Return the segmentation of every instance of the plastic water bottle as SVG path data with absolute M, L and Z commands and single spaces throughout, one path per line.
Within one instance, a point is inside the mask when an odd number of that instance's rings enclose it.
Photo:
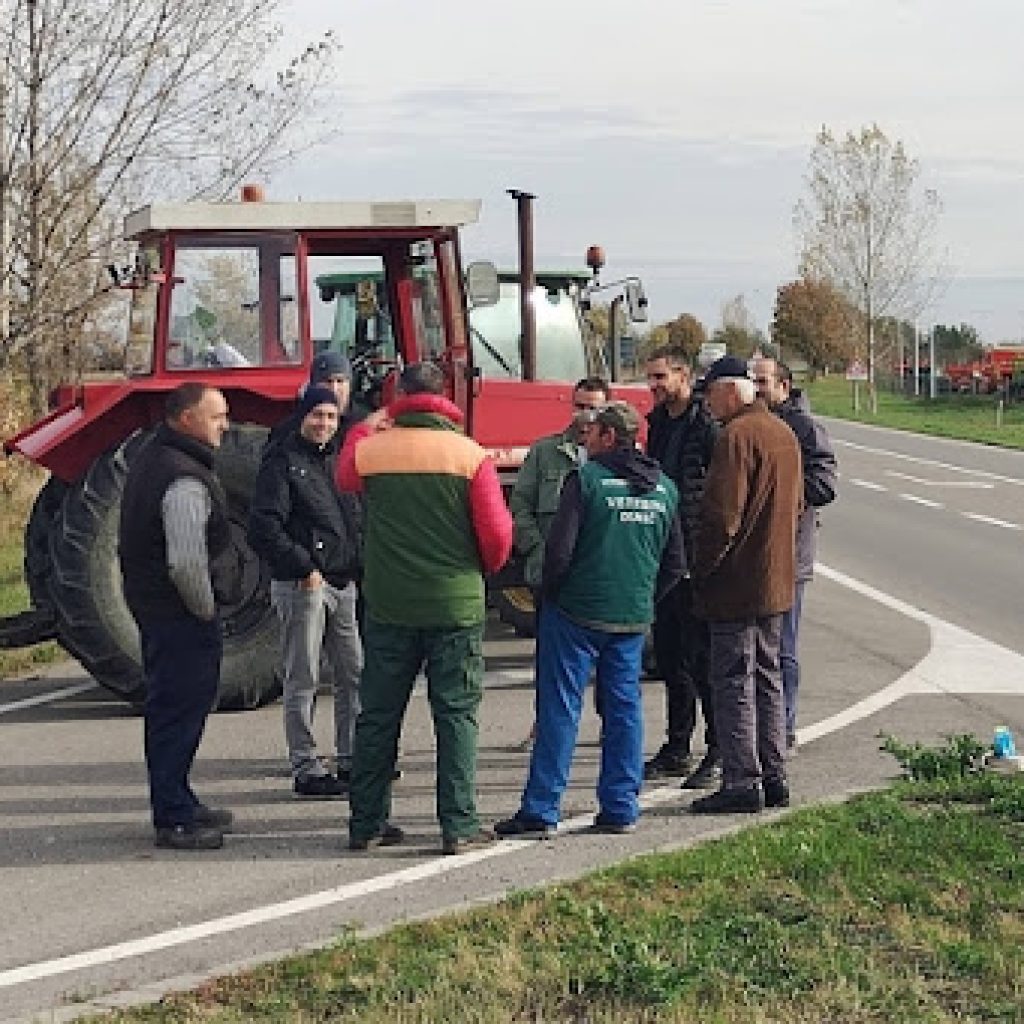
M 996 758 L 1006 758 L 1016 756 L 1014 739 L 1012 734 L 1008 727 L 1004 726 L 999 726 L 994 730 L 993 753 Z

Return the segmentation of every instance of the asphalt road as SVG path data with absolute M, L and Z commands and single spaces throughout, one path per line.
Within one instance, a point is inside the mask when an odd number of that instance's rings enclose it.
M 594 811 L 597 721 L 587 708 L 562 835 L 549 843 L 511 842 L 459 858 L 440 858 L 433 809 L 433 749 L 425 697 L 416 690 L 403 739 L 403 779 L 396 785 L 394 819 L 410 832 L 405 847 L 354 855 L 344 850 L 345 803 L 298 801 L 292 797 L 283 759 L 280 706 L 212 719 L 194 775 L 204 798 L 237 811 L 237 829 L 221 852 L 187 855 L 153 849 L 149 832 L 139 719 L 92 687 L 74 666 L 61 666 L 45 678 L 6 684 L 0 694 L 0 1020 L 65 1020 L 90 1007 L 149 997 L 244 962 L 327 940 L 343 927 L 380 928 L 399 920 L 446 911 L 578 874 L 649 850 L 678 847 L 751 824 L 748 820 L 705 821 L 685 813 L 690 797 L 671 784 L 647 789 L 642 827 L 632 837 L 596 837 L 583 831 Z M 796 804 L 836 798 L 887 779 L 896 765 L 877 750 L 879 730 L 922 741 L 965 730 L 988 736 L 994 724 L 1009 724 L 1024 738 L 1024 659 L 1020 655 L 1020 487 L 1024 481 L 1024 455 L 950 445 L 836 423 L 832 427 L 841 464 L 841 499 L 823 515 L 821 570 L 805 601 L 801 750 L 789 767 Z M 481 714 L 480 808 L 487 821 L 514 812 L 529 758 L 518 746 L 532 719 L 529 647 L 495 625 L 489 637 L 487 691 Z M 664 725 L 661 684 L 644 684 L 648 751 L 657 748 Z M 326 740 L 330 707 L 326 699 L 318 725 Z M 953 481 L 985 483 L 992 487 L 952 487 Z
M 823 511 L 819 557 L 823 562 L 1017 652 L 1024 653 L 1024 452 L 890 431 L 837 420 L 827 420 L 841 470 L 841 499 Z

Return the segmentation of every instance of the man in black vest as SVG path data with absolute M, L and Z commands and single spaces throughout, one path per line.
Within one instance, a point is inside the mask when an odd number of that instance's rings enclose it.
M 219 849 L 232 819 L 231 812 L 202 805 L 191 789 L 188 775 L 218 690 L 223 641 L 216 606 L 234 600 L 240 577 L 232 549 L 226 497 L 214 471 L 214 453 L 228 427 L 228 406 L 222 392 L 198 382 L 185 383 L 167 396 L 164 421 L 129 470 L 122 502 L 119 543 L 125 600 L 139 627 L 147 695 L 145 703 L 145 751 L 156 845 L 180 850 Z

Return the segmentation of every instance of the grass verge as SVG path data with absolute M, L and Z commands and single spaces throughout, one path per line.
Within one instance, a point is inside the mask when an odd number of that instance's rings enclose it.
M 169 1024 L 173 1022 L 513 1022 L 684 1021 L 717 1022 L 925 1022 L 1024 1021 L 1024 779 L 985 775 L 930 784 L 908 783 L 840 805 L 796 812 L 780 822 L 682 852 L 646 856 L 571 884 L 515 896 L 493 907 L 394 929 L 372 940 L 347 935 L 322 952 L 295 957 L 167 998 L 157 1005 L 102 1017 L 103 1024 Z
M 14 494 L 3 494 L 0 510 L 0 616 L 9 616 L 30 607 L 28 590 L 24 580 L 24 563 L 23 532 L 34 495 L 33 490 Z M 13 650 L 0 650 L 0 679 L 30 673 L 37 668 L 67 657 L 57 644 L 49 642 L 26 648 Z
M 1014 448 L 1024 448 L 1024 403 L 1015 403 L 1004 407 L 1002 426 L 996 426 L 996 398 L 992 396 L 946 395 L 934 399 L 906 397 L 890 391 L 878 389 L 878 414 L 870 412 L 866 384 L 860 387 L 860 413 L 854 413 L 852 405 L 852 384 L 840 376 L 820 377 L 805 387 L 813 409 L 817 415 L 831 416 L 881 426 Z

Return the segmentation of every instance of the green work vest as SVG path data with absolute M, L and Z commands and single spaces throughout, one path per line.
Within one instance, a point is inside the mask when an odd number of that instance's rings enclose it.
M 612 632 L 642 632 L 654 618 L 654 590 L 663 552 L 678 502 L 677 488 L 663 472 L 653 490 L 643 494 L 631 494 L 631 485 L 597 462 L 588 462 L 578 471 L 582 498 L 582 519 L 570 567 L 555 597 L 555 604 L 570 618 L 583 625 Z

